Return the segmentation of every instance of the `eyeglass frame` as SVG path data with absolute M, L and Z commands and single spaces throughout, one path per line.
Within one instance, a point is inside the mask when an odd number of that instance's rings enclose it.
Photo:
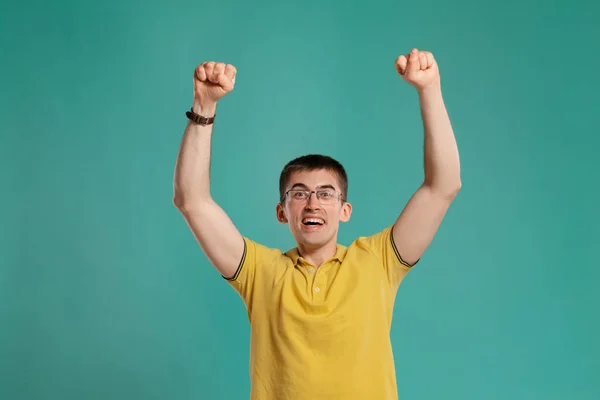
M 292 189 L 287 190 L 284 194 L 283 198 L 280 200 L 282 204 L 287 197 L 289 193 L 293 191 L 294 192 L 303 192 L 308 195 L 305 201 L 307 204 L 311 199 L 313 192 L 316 196 L 318 201 L 322 205 L 321 200 L 319 197 L 319 192 L 329 191 L 333 191 L 337 196 L 337 201 L 342 200 L 342 202 L 347 201 L 343 197 L 343 193 L 339 193 L 335 188 L 321 188 L 323 189 L 314 190 Z M 334 202 L 330 203 L 333 204 Z

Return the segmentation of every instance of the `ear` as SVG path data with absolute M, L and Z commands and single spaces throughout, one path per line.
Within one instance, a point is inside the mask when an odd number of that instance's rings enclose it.
M 284 209 L 282 205 L 279 202 L 276 207 L 276 216 L 278 221 L 283 224 L 288 222 L 287 218 L 285 215 Z
M 346 202 L 344 203 L 343 203 L 340 215 L 340 221 L 343 222 L 348 222 L 350 219 L 352 211 L 352 206 L 350 203 Z

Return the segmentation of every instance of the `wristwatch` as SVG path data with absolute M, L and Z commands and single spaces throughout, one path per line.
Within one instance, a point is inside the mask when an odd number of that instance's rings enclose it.
M 193 108 L 186 112 L 186 117 L 191 121 L 197 124 L 204 126 L 211 124 L 213 124 L 216 116 L 216 114 L 211 117 L 206 117 L 199 115 L 194 112 Z

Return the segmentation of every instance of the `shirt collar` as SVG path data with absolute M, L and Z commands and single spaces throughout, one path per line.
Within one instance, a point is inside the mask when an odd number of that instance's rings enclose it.
M 336 244 L 336 252 L 333 258 L 331 259 L 339 261 L 341 263 L 344 259 L 347 252 L 347 247 L 340 244 Z M 299 253 L 298 248 L 294 248 L 287 251 L 285 255 L 289 257 L 295 265 L 304 260 Z

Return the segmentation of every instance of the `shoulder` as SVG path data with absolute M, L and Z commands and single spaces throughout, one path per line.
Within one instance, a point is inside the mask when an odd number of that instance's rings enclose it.
M 384 247 L 389 244 L 393 244 L 393 238 L 392 234 L 393 224 L 392 226 L 388 226 L 381 230 L 368 235 L 360 236 L 355 239 L 350 245 L 349 248 L 353 248 L 353 247 L 369 251 L 375 253 L 379 253 L 382 247 Z
M 395 242 L 393 233 L 394 225 L 390 225 L 379 231 L 367 236 L 359 236 L 350 246 L 350 248 L 355 248 L 364 252 L 367 252 L 378 259 L 380 259 L 387 266 L 397 266 L 405 268 L 412 268 L 417 263 L 410 264 L 404 261 L 401 256 L 398 248 Z
M 290 259 L 287 255 L 283 253 L 281 249 L 267 246 L 245 236 L 243 236 L 244 244 L 244 249 L 236 272 L 234 276 L 226 278 L 227 280 L 232 281 L 238 280 L 241 274 L 245 273 L 245 275 L 254 274 L 258 271 L 261 271 L 263 265 L 285 264 Z
M 281 249 L 273 247 L 271 247 L 256 241 L 245 236 L 243 236 L 244 241 L 245 245 L 245 252 L 252 255 L 256 257 L 262 257 L 273 258 L 277 259 L 285 256 Z

